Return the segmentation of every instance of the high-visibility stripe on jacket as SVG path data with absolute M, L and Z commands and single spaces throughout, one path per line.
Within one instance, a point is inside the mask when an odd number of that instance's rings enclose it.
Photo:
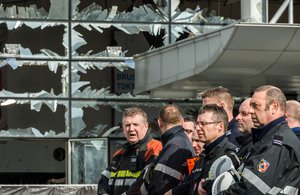
M 260 129 L 254 129 L 252 132 L 253 140 L 253 144 L 250 148 L 249 153 L 242 164 L 239 169 L 241 173 L 241 180 L 233 184 L 227 190 L 220 193 L 221 194 L 228 194 L 232 195 L 237 194 L 281 194 L 298 195 L 300 183 L 300 142 L 293 132 L 288 127 L 284 117 L 280 117 Z
M 162 149 L 162 145 L 160 141 L 153 139 L 147 134 L 144 139 L 133 145 L 125 144 L 123 148 L 117 151 L 113 156 L 110 164 L 105 171 L 101 172 L 101 177 L 99 181 L 98 188 L 98 194 L 103 194 L 118 195 L 126 192 L 129 188 L 137 179 L 141 174 L 144 167 L 149 164 L 153 162 L 157 157 L 159 153 Z
M 194 150 L 191 142 L 185 133 L 181 125 L 174 127 L 170 129 L 161 136 L 161 139 L 163 143 L 163 149 L 160 154 L 157 160 L 153 170 L 151 174 L 150 180 L 144 182 L 141 188 L 141 194 L 147 194 L 156 195 L 154 194 L 160 195 L 175 187 L 188 173 L 186 165 L 186 159 L 194 156 Z

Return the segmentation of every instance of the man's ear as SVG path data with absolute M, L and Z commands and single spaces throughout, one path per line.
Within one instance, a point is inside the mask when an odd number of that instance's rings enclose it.
M 182 117 L 180 117 L 180 122 L 182 126 L 184 122 L 184 118 Z
M 274 114 L 279 110 L 280 106 L 279 102 L 278 101 L 274 101 L 271 105 L 270 108 L 271 106 L 271 110 L 272 114 Z
M 224 127 L 224 122 L 222 122 L 218 123 L 218 124 L 220 128 L 218 130 L 219 133 L 221 133 L 225 132 Z
M 225 103 L 221 102 L 218 106 L 223 107 L 221 108 L 225 109 Z
M 161 126 L 162 124 L 160 119 L 159 117 L 157 121 L 158 122 L 158 126 L 161 130 Z

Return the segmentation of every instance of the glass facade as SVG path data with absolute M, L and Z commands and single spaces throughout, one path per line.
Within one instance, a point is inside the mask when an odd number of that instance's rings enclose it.
M 173 102 L 183 107 L 184 112 L 196 112 L 201 104 L 195 99 L 151 99 L 149 94 L 134 95 L 135 77 L 133 55 L 168 45 L 180 40 L 207 32 L 236 21 L 240 18 L 239 8 L 240 3 L 236 2 L 228 4 L 224 1 L 190 1 L 164 0 L 160 1 L 122 0 L 37 0 L 35 1 L 3 1 L 0 5 L 0 146 L 1 153 L 0 171 L 0 184 L 23 184 L 48 183 L 53 179 L 65 178 L 62 183 L 97 183 L 101 171 L 108 164 L 112 154 L 120 143 L 124 142 L 120 125 L 122 111 L 128 106 L 141 106 L 148 114 L 151 125 L 150 132 L 155 136 L 159 136 L 155 123 L 159 108 L 163 105 Z M 31 175 L 38 179 L 27 180 L 22 176 Z M 27 164 L 33 157 L 37 158 L 35 164 Z M 43 163 L 44 167 L 34 168 L 37 163 Z M 90 174 L 94 172 L 100 173 L 94 179 Z

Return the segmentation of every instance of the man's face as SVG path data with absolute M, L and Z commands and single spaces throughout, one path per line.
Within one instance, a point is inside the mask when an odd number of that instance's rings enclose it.
M 204 143 L 200 141 L 199 137 L 196 131 L 194 131 L 192 135 L 192 145 L 194 149 L 196 155 L 198 156 L 203 150 Z
M 238 128 L 241 132 L 246 134 L 251 133 L 251 128 L 255 127 L 254 126 L 252 120 L 251 115 L 249 111 L 250 111 L 250 100 L 245 100 L 241 105 L 239 108 L 239 113 L 236 117 L 237 122 L 238 120 Z
M 182 124 L 182 125 L 184 129 L 185 133 L 186 133 L 190 140 L 192 140 L 192 136 L 194 131 L 195 131 L 195 126 L 194 122 L 190 121 L 187 121 Z
M 254 93 L 251 99 L 250 104 L 250 112 L 253 123 L 256 128 L 263 126 L 271 122 L 271 112 L 270 108 L 266 109 L 267 99 L 265 90 L 261 92 L 258 92 Z
M 133 115 L 135 116 L 128 116 L 123 118 L 123 125 L 122 123 L 123 128 L 123 132 L 128 142 L 132 144 L 136 143 L 140 140 L 144 138 L 147 132 L 148 128 L 148 123 L 145 123 L 145 122 L 142 117 L 143 116 L 137 115 Z
M 219 137 L 224 134 L 224 124 L 221 124 L 221 122 L 212 120 L 212 118 L 213 114 L 211 112 L 208 112 L 198 115 L 196 128 L 198 134 L 199 140 L 205 143 L 206 144 L 212 143 L 214 141 Z

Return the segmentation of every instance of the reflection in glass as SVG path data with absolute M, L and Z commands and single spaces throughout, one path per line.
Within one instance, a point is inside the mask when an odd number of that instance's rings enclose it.
M 71 156 L 69 164 L 72 167 L 69 167 L 69 177 L 68 181 L 72 184 L 97 184 L 100 178 L 101 171 L 104 171 L 107 166 L 108 160 L 108 156 L 107 139 L 103 138 L 93 139 L 92 140 L 86 139 L 82 139 L 78 140 L 74 139 L 69 140 L 69 144 L 71 151 Z

